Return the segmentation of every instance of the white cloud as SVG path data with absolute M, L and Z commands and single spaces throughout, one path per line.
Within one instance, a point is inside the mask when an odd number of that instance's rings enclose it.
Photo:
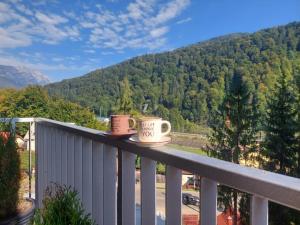
M 63 14 L 67 17 L 71 19 L 76 19 L 77 17 L 75 13 L 71 11 L 63 11 Z
M 176 24 L 183 24 L 191 21 L 193 19 L 190 17 L 183 19 L 176 22 Z
M 33 0 L 35 1 L 31 1 L 31 4 L 35 6 L 44 6 L 48 4 L 48 5 L 51 4 L 58 4 L 59 2 L 59 0 Z
M 54 25 L 62 23 L 64 23 L 68 22 L 68 19 L 65 18 L 61 16 L 53 14 L 46 15 L 40 12 L 37 12 L 35 15 L 36 18 L 43 23 L 48 24 Z
M 8 48 L 25 47 L 37 42 L 54 45 L 59 44 L 62 40 L 82 41 L 92 47 L 96 48 L 113 49 L 117 51 L 129 48 L 149 48 L 149 46 L 159 48 L 159 43 L 163 46 L 167 40 L 166 35 L 170 29 L 169 21 L 177 17 L 190 4 L 190 0 L 170 0 L 166 2 L 162 0 L 136 0 L 128 4 L 124 10 L 118 11 L 112 11 L 99 4 L 93 7 L 85 3 L 81 3 L 81 12 L 76 14 L 72 11 L 64 10 L 61 14 L 54 13 L 44 9 L 45 0 L 36 1 L 33 5 L 23 3 L 22 0 L 14 0 L 16 3 L 0 3 L 0 24 L 3 24 L 0 36 L 0 48 Z M 184 21 L 177 21 L 178 25 Z M 85 36 L 81 35 L 84 30 Z M 57 4 L 60 3 L 53 1 Z
M 84 52 L 87 53 L 94 54 L 96 51 L 92 49 L 85 49 Z
M 32 10 L 31 10 L 27 7 L 24 5 L 20 3 L 16 3 L 18 4 L 15 4 L 16 9 L 20 12 L 29 16 L 33 16 L 33 14 L 34 14 Z
M 162 27 L 154 29 L 150 31 L 151 36 L 154 38 L 160 37 L 169 31 L 169 28 L 165 26 L 166 27 Z
M 8 5 L 4 3 L 0 2 L 0 24 L 5 22 L 9 20 L 9 18 L 6 13 L 7 12 L 10 10 Z
M 102 4 L 93 5 L 86 2 L 77 2 L 73 5 L 80 6 L 79 11 L 72 9 L 58 11 L 54 11 L 61 2 L 56 0 L 49 2 L 45 0 L 26 1 L 20 0 L 8 0 L 4 2 L 0 2 L 0 63 L 4 63 L 14 65 L 22 65 L 47 72 L 48 71 L 67 71 L 91 67 L 95 67 L 91 60 L 87 59 L 82 62 L 82 59 L 71 57 L 64 57 L 60 55 L 48 55 L 44 52 L 38 54 L 22 49 L 20 53 L 14 56 L 10 55 L 5 55 L 5 53 L 10 52 L 9 48 L 14 48 L 27 47 L 36 44 L 58 45 L 64 41 L 76 41 L 80 50 L 91 55 L 97 52 L 102 55 L 119 54 L 123 53 L 128 49 L 145 49 L 150 52 L 159 49 L 164 49 L 168 42 L 167 35 L 176 19 L 190 3 L 190 0 L 133 0 L 122 9 L 114 11 L 109 8 L 111 4 L 106 7 Z M 180 24 L 188 21 L 186 19 L 175 23 Z M 54 7 L 48 7 L 50 3 L 55 3 Z M 99 58 L 94 62 L 99 64 Z M 106 0 L 114 2 L 117 0 Z
M 53 56 L 52 61 L 57 62 L 61 62 L 65 60 L 64 58 L 60 57 L 54 57 Z
M 180 14 L 190 3 L 190 0 L 175 0 L 173 1 L 172 1 L 162 7 L 159 12 L 150 22 L 150 23 L 157 24 L 161 24 L 166 22 L 174 18 Z
M 99 5 L 96 11 L 90 11 L 86 12 L 84 17 L 80 18 L 80 24 L 82 28 L 89 31 L 89 40 L 94 48 L 109 48 L 120 51 L 120 50 L 128 48 L 146 48 L 150 49 L 163 47 L 167 41 L 166 36 L 170 29 L 168 22 L 175 18 L 190 4 L 190 0 L 172 0 L 167 2 L 155 0 L 135 0 L 134 2 L 129 3 L 125 11 L 115 12 L 110 11 Z
M 0 48 L 7 48 L 24 47 L 32 44 L 30 37 L 25 34 L 18 32 L 11 33 L 4 29 L 0 28 Z
M 13 48 L 30 46 L 33 42 L 40 42 L 48 44 L 57 44 L 61 41 L 67 39 L 74 41 L 79 40 L 80 36 L 80 32 L 79 28 L 75 25 L 70 25 L 69 19 L 61 15 L 39 11 L 28 7 L 23 4 L 19 1 L 20 2 L 10 4 L 6 3 L 0 3 L 0 22 L 1 26 L 0 37 L 0 48 Z

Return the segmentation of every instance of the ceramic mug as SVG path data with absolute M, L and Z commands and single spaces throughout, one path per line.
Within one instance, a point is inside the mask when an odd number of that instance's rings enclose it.
M 135 119 L 130 117 L 130 115 L 112 115 L 110 116 L 111 120 L 111 134 L 113 135 L 117 135 L 128 134 L 136 126 L 136 122 Z M 132 121 L 132 126 L 130 126 L 130 121 Z
M 138 138 L 140 142 L 160 142 L 161 138 L 169 134 L 171 130 L 171 125 L 169 121 L 163 120 L 161 119 L 163 118 L 155 117 L 145 117 L 140 119 L 139 118 L 138 125 L 139 123 Z M 168 126 L 167 131 L 163 132 L 162 131 L 162 125 L 165 124 Z

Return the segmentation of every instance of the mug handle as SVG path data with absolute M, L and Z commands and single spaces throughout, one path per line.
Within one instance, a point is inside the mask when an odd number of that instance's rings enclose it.
M 128 120 L 133 122 L 133 125 L 129 128 L 134 129 L 136 125 L 136 120 L 133 118 L 128 118 L 130 119 Z
M 168 135 L 170 133 L 171 129 L 171 125 L 169 121 L 163 120 L 161 124 L 161 125 L 166 124 L 168 126 L 167 131 L 164 132 L 160 135 L 164 136 Z

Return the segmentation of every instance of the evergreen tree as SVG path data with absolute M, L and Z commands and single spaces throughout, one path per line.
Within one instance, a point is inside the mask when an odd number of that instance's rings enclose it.
M 275 86 L 273 93 L 268 103 L 267 115 L 265 127 L 266 135 L 265 140 L 263 144 L 264 148 L 263 155 L 268 159 L 264 166 L 266 170 L 267 169 L 271 171 L 287 175 L 295 175 L 296 159 L 296 151 L 297 153 L 296 144 L 296 133 L 297 129 L 296 122 L 296 106 L 295 95 L 291 87 L 292 86 L 285 74 L 282 74 Z
M 255 104 L 257 99 L 253 98 L 251 82 L 250 84 L 245 78 L 246 71 L 242 69 L 235 70 L 235 72 L 229 84 L 225 85 L 226 90 L 223 102 L 219 109 L 213 117 L 211 125 L 213 131 L 210 138 L 211 144 L 211 155 L 221 159 L 239 164 L 240 160 L 246 158 L 246 156 L 250 150 L 255 150 L 255 145 L 258 120 L 257 114 L 254 109 L 258 106 Z M 241 193 L 239 198 L 237 191 L 227 187 L 221 187 L 220 189 L 219 202 L 225 206 L 225 210 L 233 210 L 233 224 L 236 225 L 238 216 L 237 210 L 238 206 L 238 200 L 246 197 Z M 248 214 L 245 211 L 241 216 Z M 242 207 L 247 211 L 247 207 Z M 248 202 L 246 198 L 244 202 Z M 250 221 L 245 219 L 242 221 Z
M 117 107 L 116 111 L 119 113 L 127 114 L 131 112 L 133 109 L 132 92 L 130 86 L 130 84 L 127 77 L 124 77 L 124 79 L 121 83 L 120 81 L 120 95 L 117 101 Z
M 299 179 L 300 177 L 300 60 L 295 62 L 296 63 L 296 67 L 294 70 L 294 75 L 296 99 L 296 103 L 297 113 L 296 117 L 297 125 L 297 135 L 296 133 L 297 141 L 297 150 L 298 148 L 297 157 L 297 168 L 296 175 Z
M 268 102 L 266 122 L 265 126 L 266 136 L 263 145 L 263 154 L 267 159 L 264 164 L 264 168 L 271 171 L 286 175 L 294 176 L 297 175 L 297 145 L 296 134 L 297 130 L 296 115 L 296 102 L 295 95 L 292 84 L 289 77 L 288 71 L 282 69 L 282 74 L 276 83 L 273 93 Z M 299 224 L 300 220 L 300 214 L 291 209 L 274 203 L 270 203 L 270 224 L 274 225 L 289 224 Z

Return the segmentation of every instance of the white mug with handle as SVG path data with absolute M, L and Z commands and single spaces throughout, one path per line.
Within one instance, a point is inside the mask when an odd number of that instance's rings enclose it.
M 140 119 L 139 119 L 138 123 L 139 125 L 138 134 L 138 138 L 140 142 L 160 142 L 162 138 L 163 137 L 169 134 L 171 130 L 171 126 L 170 122 L 158 117 L 144 117 Z M 164 124 L 167 125 L 167 130 L 164 132 L 162 132 L 162 127 Z

